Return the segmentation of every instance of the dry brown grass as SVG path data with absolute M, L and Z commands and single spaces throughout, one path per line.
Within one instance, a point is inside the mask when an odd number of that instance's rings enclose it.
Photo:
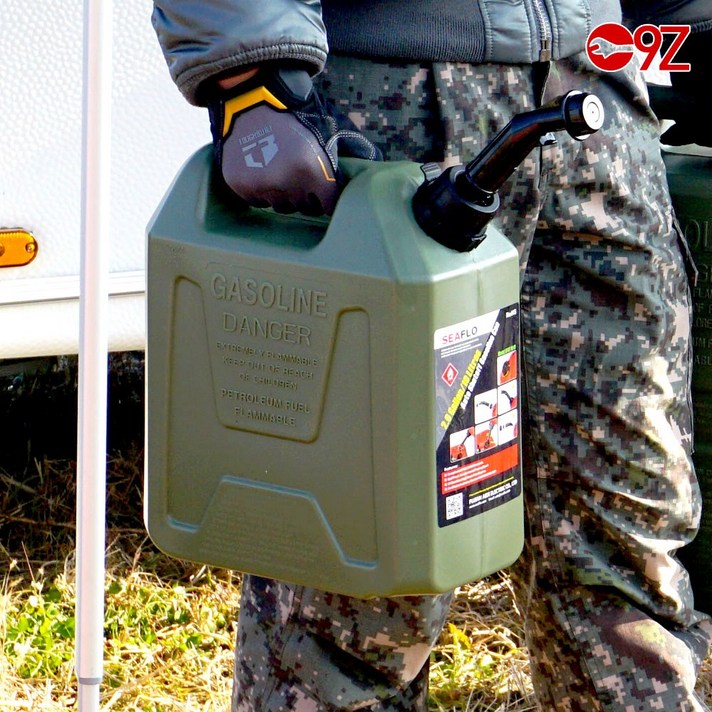
M 452 710 L 514 712 L 536 709 L 529 673 L 529 664 L 523 644 L 523 629 L 521 619 L 515 606 L 510 582 L 506 574 L 501 573 L 459 589 L 453 602 L 447 625 L 442 634 L 431 664 L 431 710 Z
M 226 710 L 229 704 L 240 578 L 235 573 L 178 561 L 161 554 L 146 538 L 141 511 L 142 451 L 137 446 L 109 460 L 104 678 L 101 710 L 136 710 L 156 712 Z M 0 709 L 52 712 L 74 708 L 77 694 L 73 655 L 75 581 L 74 542 L 75 467 L 73 461 L 41 461 L 19 476 L 0 469 L 3 486 L 0 506 Z M 520 629 L 506 576 L 496 576 L 460 590 L 432 663 L 432 710 L 532 710 Z
M 136 447 L 110 460 L 105 635 L 105 679 L 102 688 L 102 710 L 157 712 L 200 712 L 228 709 L 239 589 L 239 575 L 177 561 L 158 552 L 146 538 L 141 519 L 142 452 Z M 76 707 L 76 683 L 73 666 L 74 562 L 74 468 L 72 462 L 37 462 L 21 476 L 0 470 L 0 709 L 54 712 Z M 459 590 L 431 664 L 431 711 L 494 712 L 522 712 L 535 709 L 520 618 L 515 608 L 509 579 L 500 573 Z M 712 704 L 712 658 L 700 680 L 700 690 Z

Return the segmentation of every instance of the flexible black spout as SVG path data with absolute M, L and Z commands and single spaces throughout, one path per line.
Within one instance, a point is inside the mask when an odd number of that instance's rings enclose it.
M 600 100 L 594 95 L 573 91 L 534 111 L 517 114 L 467 166 L 455 166 L 442 172 L 437 164 L 427 164 L 422 168 L 426 179 L 414 196 L 413 208 L 416 219 L 421 228 L 435 240 L 446 246 L 459 251 L 470 251 L 483 240 L 485 227 L 499 207 L 498 190 L 536 145 L 555 142 L 552 132 L 565 130 L 575 139 L 580 140 L 598 130 L 603 123 L 604 113 Z
M 462 179 L 480 190 L 492 193 L 498 190 L 530 152 L 535 148 L 548 133 L 566 130 L 573 138 L 580 140 L 594 132 L 602 125 L 603 115 L 603 108 L 599 99 L 592 95 L 579 92 L 570 92 L 550 103 L 532 111 L 515 115 L 512 119 L 479 154 L 476 158 L 466 165 Z

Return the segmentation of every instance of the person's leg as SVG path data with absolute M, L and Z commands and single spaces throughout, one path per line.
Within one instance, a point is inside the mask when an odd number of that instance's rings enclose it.
M 372 712 L 424 712 L 427 708 L 428 659 L 447 616 L 451 594 L 369 600 L 365 601 L 250 576 L 244 578 L 237 642 L 233 712 L 368 710 Z M 534 108 L 531 71 L 489 68 L 483 71 L 440 64 L 434 67 L 379 63 L 334 56 L 318 81 L 319 88 L 378 145 L 387 160 L 448 161 L 467 160 L 518 111 Z M 516 197 L 519 208 L 529 210 L 529 235 L 537 216 L 536 190 Z
M 429 657 L 446 619 L 452 594 L 362 600 L 253 576 L 245 576 L 239 617 L 232 706 L 233 712 L 324 712 L 334 710 L 368 710 L 372 712 L 424 712 L 427 708 Z M 437 119 L 433 122 L 434 91 L 428 70 L 417 66 L 385 65 L 334 57 L 328 70 L 319 79 L 323 93 L 356 121 L 366 134 L 376 139 L 388 160 L 413 155 L 440 155 L 439 147 L 430 145 L 439 134 Z
M 428 658 L 447 616 L 451 594 L 363 600 L 246 575 L 240 605 L 232 707 L 234 712 L 320 712 L 335 710 L 368 710 L 374 712 L 423 712 L 427 707 Z
M 531 72 L 515 67 L 445 65 L 436 74 L 452 162 L 466 162 L 504 122 L 502 107 L 509 96 L 511 114 L 536 107 L 539 86 L 545 87 L 542 102 L 576 89 L 595 92 L 604 101 L 608 117 L 603 131 L 579 143 L 559 133 L 557 145 L 533 152 L 501 192 L 502 209 L 495 221 L 519 249 L 523 271 L 522 312 L 526 409 L 524 453 L 528 528 L 526 553 L 513 570 L 524 615 L 537 695 L 545 709 L 593 710 L 704 709 L 692 692 L 698 667 L 712 640 L 710 620 L 694 611 L 687 575 L 674 553 L 695 534 L 701 502 L 690 460 L 691 434 L 689 394 L 689 291 L 683 245 L 675 231 L 657 139 L 657 124 L 647 108 L 643 86 L 635 74 L 593 76 L 581 57 L 552 65 L 547 82 L 539 81 L 543 66 Z
M 542 150 L 545 201 L 530 254 L 521 295 L 527 402 L 527 550 L 516 568 L 520 604 L 525 617 L 536 693 L 545 710 L 706 710 L 693 693 L 697 671 L 712 639 L 710 620 L 694 610 L 688 576 L 675 557 L 676 550 L 694 537 L 700 513 L 700 496 L 689 456 L 692 442 L 689 395 L 690 361 L 690 297 L 685 271 L 684 248 L 674 228 L 657 138 L 657 125 L 646 106 L 644 91 L 632 74 L 593 76 L 580 57 L 553 65 L 545 99 L 574 88 L 595 92 L 604 102 L 607 115 L 603 130 L 581 143 L 562 138 L 557 146 Z

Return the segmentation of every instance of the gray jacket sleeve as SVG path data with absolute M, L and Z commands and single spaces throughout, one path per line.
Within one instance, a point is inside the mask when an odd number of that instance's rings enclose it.
M 205 80 L 223 72 L 266 61 L 284 59 L 302 61 L 312 65 L 315 73 L 322 69 L 328 50 L 320 0 L 190 0 L 155 0 L 152 21 L 174 82 L 190 103 L 199 104 L 198 88 Z

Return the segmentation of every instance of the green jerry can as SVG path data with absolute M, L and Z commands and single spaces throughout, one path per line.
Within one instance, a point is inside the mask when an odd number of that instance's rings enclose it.
M 185 164 L 152 220 L 148 233 L 148 286 L 146 523 L 154 543 L 174 556 L 361 597 L 442 592 L 505 567 L 517 559 L 523 544 L 519 366 L 519 268 L 517 251 L 499 231 L 486 224 L 499 203 L 495 189 L 546 132 L 584 123 L 580 115 L 597 118 L 594 96 L 579 95 L 512 120 L 481 161 L 446 171 L 407 162 L 348 162 L 349 181 L 330 219 L 277 214 L 269 210 L 236 207 L 215 189 L 211 148 L 202 149 Z M 477 227 L 454 234 L 460 212 L 472 208 L 482 216 Z M 469 181 L 472 166 L 477 166 L 484 189 Z M 430 189 L 416 211 L 412 200 Z
M 692 382 L 694 425 L 694 461 L 703 496 L 702 527 L 693 543 L 681 550 L 680 557 L 689 570 L 693 585 L 696 607 L 708 613 L 712 613 L 712 150 L 705 155 L 703 148 L 690 153 L 664 151 L 668 181 L 675 210 L 698 271 L 697 284 L 691 285 L 693 300 L 692 340 L 693 344 L 693 373 Z

